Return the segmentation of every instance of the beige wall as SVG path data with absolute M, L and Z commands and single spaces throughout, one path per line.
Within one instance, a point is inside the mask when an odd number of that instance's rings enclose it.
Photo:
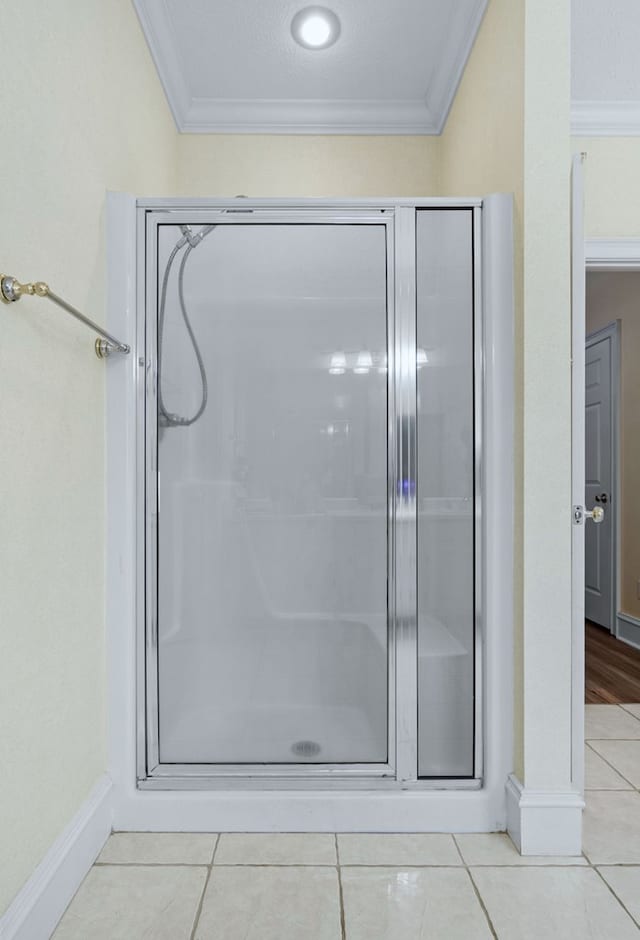
M 572 138 L 573 150 L 587 152 L 585 171 L 585 227 L 587 237 L 595 238 L 616 237 L 640 237 L 640 137 L 603 137 L 599 138 Z
M 433 195 L 439 192 L 439 139 L 435 137 L 370 136 L 180 135 L 178 144 L 179 162 L 178 190 L 182 195 L 314 196 Z
M 29 297 L 12 307 L 1 307 L 0 387 L 0 721 L 0 912 L 4 909 L 105 770 L 104 547 L 104 366 L 92 354 L 93 335 L 45 301 Z M 176 133 L 130 0 L 67 0 L 50 4 L 35 0 L 3 0 L 2 11 L 3 48 L 0 99 L 4 132 L 0 149 L 0 269 L 24 279 L 46 279 L 64 296 L 98 320 L 104 319 L 104 209 L 106 188 L 163 194 L 174 187 Z
M 621 570 L 619 574 L 621 593 L 619 609 L 640 619 L 640 601 L 637 596 L 637 582 L 640 578 L 640 499 L 638 495 L 638 486 L 640 479 L 640 369 L 638 365 L 640 358 L 640 272 L 594 272 L 587 275 L 587 332 L 593 332 L 617 320 L 621 320 L 620 419 L 620 516 L 621 520 L 620 547 Z

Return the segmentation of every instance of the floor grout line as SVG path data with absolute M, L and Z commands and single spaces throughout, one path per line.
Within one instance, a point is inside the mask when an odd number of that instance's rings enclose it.
M 208 885 L 212 874 L 215 857 L 220 840 L 220 833 L 218 833 L 216 839 L 213 850 L 206 877 L 204 883 L 200 899 L 194 919 L 193 926 L 190 936 L 190 940 L 195 940 L 196 932 L 199 924 Z
M 596 866 L 593 866 L 593 869 L 609 891 L 627 914 L 636 925 L 640 928 L 640 923 L 630 912 L 619 896 L 616 893 L 612 887 L 606 880 L 602 874 Z
M 163 868 L 167 867 L 174 868 L 209 868 L 211 864 L 210 862 L 151 862 L 100 862 L 96 861 L 92 867 L 125 867 L 148 868 Z
M 344 905 L 344 900 L 342 880 L 338 841 L 338 834 L 334 833 L 335 848 L 336 854 L 336 866 L 338 881 L 340 914 L 341 940 L 346 940 L 346 921 Z
M 636 719 L 640 721 L 640 717 L 630 710 L 625 706 L 632 705 L 638 706 L 639 703 L 617 703 L 620 708 L 627 714 Z
M 478 863 L 426 863 L 422 864 L 412 863 L 341 863 L 340 868 L 412 870 L 431 869 L 459 870 L 465 868 L 566 868 L 587 867 L 579 862 L 580 857 L 591 864 L 585 854 L 575 857 L 577 861 L 563 862 L 533 863 L 484 862 Z M 94 867 L 177 868 L 267 868 L 313 868 L 334 869 L 337 865 L 329 863 L 259 863 L 250 861 L 241 863 L 174 863 L 170 862 L 164 863 L 110 862 L 94 863 Z M 640 863 L 629 863 L 604 863 L 610 865 L 618 864 L 637 868 Z
M 458 842 L 455 834 L 452 833 L 451 835 L 459 856 L 461 860 L 462 865 L 466 867 L 467 865 Z
M 470 880 L 475 894 L 486 919 L 490 930 L 493 937 L 498 940 L 498 935 L 492 921 L 483 898 L 473 876 L 471 869 L 467 866 L 464 867 Z
M 600 863 L 592 864 L 592 867 L 597 868 L 631 868 L 640 869 L 640 862 L 604 862 Z
M 595 754 L 607 764 L 611 769 L 615 771 L 618 776 L 628 784 L 633 791 L 638 789 L 619 769 L 591 745 L 589 741 L 584 744 Z M 585 785 L 585 791 L 590 793 L 594 789 L 606 790 L 609 792 L 626 792 L 622 789 L 617 790 L 609 788 L 592 788 L 588 791 Z M 628 739 L 590 739 L 593 740 L 599 740 L 624 741 Z
M 214 847 L 210 865 L 213 866 L 215 863 L 215 859 L 221 839 L 221 833 L 218 833 Z
M 486 919 L 490 931 L 493 937 L 497 939 L 497 934 L 487 908 L 473 877 L 470 867 L 465 860 L 460 846 L 456 837 L 456 834 L 452 833 L 451 835 L 466 872 L 478 901 Z

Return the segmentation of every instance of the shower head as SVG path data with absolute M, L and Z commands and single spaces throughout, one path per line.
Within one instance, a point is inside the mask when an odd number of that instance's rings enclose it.
M 198 243 L 204 239 L 210 232 L 214 230 L 218 226 L 215 224 L 210 224 L 203 227 L 198 233 L 195 237 Z

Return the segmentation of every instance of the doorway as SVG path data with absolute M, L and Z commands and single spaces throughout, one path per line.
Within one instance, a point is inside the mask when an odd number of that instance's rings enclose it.
M 640 702 L 640 586 L 637 575 L 640 552 L 636 537 L 640 509 L 636 483 L 640 469 L 636 416 L 640 407 L 640 384 L 637 379 L 637 358 L 640 353 L 640 272 L 625 270 L 587 271 L 586 286 L 585 424 L 585 504 L 590 507 L 599 506 L 605 510 L 602 523 L 585 528 L 585 580 L 586 702 L 594 705 Z

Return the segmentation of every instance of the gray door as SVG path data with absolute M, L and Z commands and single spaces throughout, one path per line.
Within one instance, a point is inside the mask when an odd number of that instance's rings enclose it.
M 600 505 L 606 511 L 602 524 L 585 526 L 585 618 L 612 631 L 613 563 L 613 516 L 611 501 L 613 473 L 612 404 L 611 384 L 612 342 L 610 335 L 599 338 L 587 339 L 586 354 L 585 450 L 586 454 L 585 493 L 585 504 L 589 509 Z

